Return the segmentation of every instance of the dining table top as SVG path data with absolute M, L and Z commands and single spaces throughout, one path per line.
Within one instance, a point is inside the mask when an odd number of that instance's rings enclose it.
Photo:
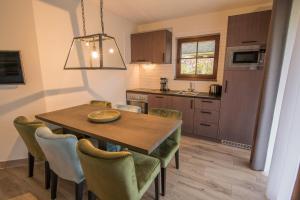
M 157 116 L 118 110 L 121 114 L 121 117 L 117 120 L 105 123 L 93 123 L 88 120 L 88 114 L 95 111 L 105 110 L 107 108 L 102 108 L 96 105 L 85 104 L 77 106 L 58 110 L 36 115 L 37 119 L 44 121 L 48 123 L 54 124 L 66 129 L 86 135 L 104 142 L 109 142 L 146 154 L 150 154 L 165 140 L 177 129 L 181 126 L 182 122 L 181 120 L 170 119 Z

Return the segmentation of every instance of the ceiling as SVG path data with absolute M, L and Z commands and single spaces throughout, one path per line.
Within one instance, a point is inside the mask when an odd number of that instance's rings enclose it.
M 104 8 L 118 15 L 126 18 L 130 20 L 139 24 L 146 23 L 179 17 L 188 16 L 197 14 L 210 12 L 230 9 L 272 2 L 272 0 L 104 0 Z

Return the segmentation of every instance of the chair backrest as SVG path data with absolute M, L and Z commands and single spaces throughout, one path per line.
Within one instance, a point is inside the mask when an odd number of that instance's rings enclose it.
M 154 115 L 162 117 L 171 119 L 182 120 L 182 112 L 176 110 L 168 109 L 157 108 L 153 108 L 148 111 L 149 116 L 150 115 Z M 179 128 L 168 138 L 174 141 L 178 144 L 179 144 L 181 136 L 181 128 Z
M 91 99 L 90 104 L 105 108 L 112 108 L 112 106 L 111 102 L 96 100 L 92 100 Z
M 117 104 L 113 107 L 120 110 L 122 110 L 130 112 L 141 113 L 141 108 L 137 106 L 131 105 L 127 105 Z
M 14 121 L 14 125 L 24 142 L 27 147 L 29 153 L 34 156 L 36 160 L 45 160 L 45 157 L 43 152 L 36 140 L 35 137 L 35 132 L 37 128 L 41 127 L 45 127 L 45 126 L 42 122 L 35 120 L 31 121 L 27 119 L 27 118 L 23 116 L 18 116 Z
M 76 152 L 76 146 L 78 141 L 75 135 L 67 134 L 53 134 L 49 128 L 45 127 L 41 127 L 36 130 L 36 139 L 39 144 L 44 152 L 51 169 L 60 177 L 64 179 L 72 181 L 76 183 L 79 183 L 84 180 L 84 176 L 78 156 Z
M 88 190 L 93 192 L 98 198 L 102 199 L 125 200 L 134 200 L 139 198 L 139 195 L 134 163 L 133 158 L 130 152 L 123 151 L 119 152 L 109 152 L 103 151 L 94 147 L 89 140 L 83 139 L 78 142 L 77 148 L 77 152 L 80 159 L 86 180 Z

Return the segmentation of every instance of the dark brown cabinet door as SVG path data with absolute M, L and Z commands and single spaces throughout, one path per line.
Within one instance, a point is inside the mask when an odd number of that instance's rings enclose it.
M 271 11 L 269 10 L 270 11 L 265 11 L 252 13 L 233 16 L 230 16 L 228 20 L 227 43 L 227 47 L 234 46 L 251 45 L 262 44 L 266 44 L 267 42 L 268 31 L 271 17 Z
M 172 96 L 171 99 L 171 104 L 170 108 L 176 110 L 177 110 L 182 112 L 182 118 L 183 122 L 182 127 L 182 132 L 185 133 L 189 134 L 193 134 L 194 115 L 194 98 L 184 97 L 178 97 Z
M 131 60 L 133 63 L 136 62 L 149 62 L 157 64 L 169 64 L 171 63 L 172 55 L 172 34 L 170 31 L 164 30 L 159 30 L 161 31 L 157 31 L 142 33 L 132 34 L 131 37 Z
M 151 52 L 150 54 L 148 53 L 153 51 L 152 40 L 152 35 L 148 33 L 142 33 L 140 34 L 132 34 L 131 37 L 131 62 L 151 62 L 152 60 L 152 56 Z
M 244 144 L 252 145 L 253 136 L 255 127 L 259 103 L 262 82 L 263 76 L 263 70 L 246 70 L 242 71 L 234 70 L 233 71 L 225 70 L 224 75 L 224 79 L 221 103 L 220 120 L 220 130 L 219 139 L 231 141 Z
M 171 102 L 170 96 L 163 95 L 159 95 L 149 94 L 148 97 L 148 107 L 149 109 L 154 108 L 170 108 Z

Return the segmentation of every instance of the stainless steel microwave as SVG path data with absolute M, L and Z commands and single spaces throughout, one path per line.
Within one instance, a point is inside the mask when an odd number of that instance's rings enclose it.
M 263 67 L 265 63 L 265 50 L 266 52 L 265 46 L 257 45 L 253 45 L 249 46 L 244 46 L 228 47 L 226 51 L 225 66 L 225 68 L 246 68 L 256 70 L 254 69 L 259 69 Z

